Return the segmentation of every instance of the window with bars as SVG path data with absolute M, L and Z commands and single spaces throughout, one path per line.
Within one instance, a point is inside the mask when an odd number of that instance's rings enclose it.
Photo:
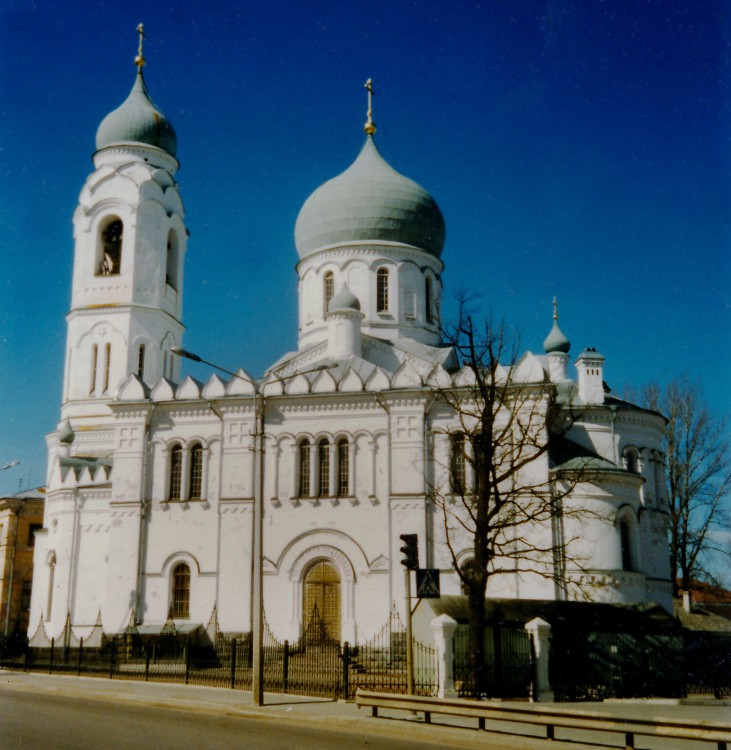
M 324 303 L 323 316 L 326 316 L 329 310 L 329 304 L 334 294 L 334 273 L 330 271 L 324 274 L 323 289 L 323 297 Z
M 377 312 L 384 312 L 389 310 L 389 271 L 385 268 L 380 268 L 377 272 Z
M 203 497 L 202 490 L 203 457 L 203 448 L 199 443 L 195 443 L 190 450 L 189 481 L 189 499 L 200 499 Z
M 181 496 L 182 464 L 182 448 L 179 444 L 171 449 L 170 466 L 169 500 L 179 500 Z
M 466 490 L 466 473 L 465 450 L 465 437 L 463 433 L 457 433 L 450 436 L 451 450 L 450 466 L 451 484 L 452 493 L 456 495 L 464 495 Z
M 318 462 L 319 474 L 318 495 L 323 496 L 328 496 L 330 492 L 329 469 L 330 471 L 330 446 L 327 439 L 322 439 L 318 445 Z
M 171 606 L 173 618 L 189 618 L 190 592 L 190 570 L 187 564 L 181 563 L 174 568 L 172 576 L 172 599 Z
M 350 491 L 349 484 L 349 446 L 347 438 L 341 438 L 337 444 L 337 458 L 338 462 L 337 481 L 337 496 L 348 496 Z
M 310 444 L 309 440 L 305 439 L 300 443 L 298 451 L 299 455 L 298 478 L 298 496 L 303 497 L 308 497 L 310 493 Z

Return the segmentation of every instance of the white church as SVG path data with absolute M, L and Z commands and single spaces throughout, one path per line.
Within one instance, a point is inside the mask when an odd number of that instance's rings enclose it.
M 258 380 L 242 370 L 201 383 L 181 374 L 184 275 L 188 234 L 177 184 L 176 132 L 147 92 L 140 49 L 134 85 L 127 99 L 104 119 L 97 130 L 93 170 L 82 189 L 74 216 L 74 263 L 60 422 L 47 438 L 49 454 L 44 527 L 37 533 L 29 635 L 43 627 L 48 638 L 59 636 L 68 620 L 81 637 L 100 619 L 105 633 L 120 633 L 132 623 L 153 630 L 172 618 L 176 624 L 206 625 L 214 609 L 222 632 L 239 633 L 252 630 L 255 506 L 261 508 L 263 601 L 266 621 L 277 638 L 297 639 L 316 604 L 334 638 L 355 643 L 378 632 L 394 606 L 405 608 L 400 533 L 417 534 L 420 566 L 440 569 L 442 594 L 460 595 L 460 584 L 434 504 L 434 492 L 448 497 L 455 465 L 466 487 L 472 482 L 469 462 L 454 460 L 459 420 L 434 394 L 469 383 L 468 373 L 439 333 L 445 223 L 436 201 L 426 190 L 393 169 L 378 152 L 370 105 L 364 146 L 347 170 L 316 189 L 303 205 L 295 224 L 299 305 L 298 348 L 277 360 Z M 578 417 L 567 437 L 595 462 L 594 482 L 576 487 L 571 504 L 603 511 L 588 517 L 577 540 L 586 555 L 581 571 L 573 571 L 593 602 L 671 604 L 661 416 L 612 397 L 603 386 L 604 357 L 592 348 L 581 352 L 569 373 L 569 344 L 555 317 L 542 354 L 525 353 L 512 368 L 511 378 L 568 394 Z M 568 594 L 550 578 L 505 565 L 489 582 L 489 597 L 555 600 Z M 456 555 L 459 565 L 471 564 L 468 538 Z M 548 458 L 540 466 L 547 476 L 558 468 Z

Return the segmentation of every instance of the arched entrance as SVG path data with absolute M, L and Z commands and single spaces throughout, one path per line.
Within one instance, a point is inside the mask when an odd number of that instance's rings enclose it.
M 337 568 L 331 563 L 325 560 L 317 560 L 306 571 L 304 579 L 304 601 L 303 612 L 304 620 L 303 625 L 311 638 L 318 632 L 324 638 L 339 641 L 340 637 L 341 594 L 340 589 L 341 579 Z

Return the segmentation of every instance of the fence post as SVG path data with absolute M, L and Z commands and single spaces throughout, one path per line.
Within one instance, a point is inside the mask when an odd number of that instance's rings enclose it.
M 288 688 L 289 657 L 290 656 L 289 645 L 289 641 L 285 639 L 283 650 L 283 677 L 282 688 L 284 693 L 286 693 Z
M 190 636 L 187 636 L 185 646 L 185 684 L 187 685 L 189 681 L 190 663 Z
M 342 676 L 343 686 L 343 697 L 346 702 L 349 698 L 349 673 L 350 651 L 349 643 L 345 641 L 343 649 L 342 668 L 343 672 Z
M 235 636 L 231 642 L 231 655 L 230 678 L 230 688 L 233 689 L 235 688 L 235 679 L 237 651 L 237 642 Z
M 457 622 L 447 614 L 443 614 L 431 621 L 431 626 L 437 652 L 437 697 L 441 698 L 450 697 L 456 697 L 454 681 L 454 636 L 457 626 Z
M 149 671 L 151 656 L 152 644 L 152 640 L 148 639 L 145 646 L 145 681 L 149 681 Z
M 53 669 L 54 650 L 55 642 L 55 638 L 51 638 L 51 645 L 49 663 L 49 674 L 51 674 Z
M 83 637 L 80 638 L 77 666 L 77 676 L 81 674 L 82 665 L 83 643 Z
M 113 678 L 114 658 L 115 654 L 116 636 L 112 636 L 111 642 L 110 657 L 109 674 L 109 678 L 111 679 Z
M 535 685 L 531 699 L 540 702 L 553 702 L 554 695 L 550 685 L 549 672 L 550 639 L 551 627 L 549 623 L 539 618 L 534 618 L 524 626 L 533 643 L 535 654 Z

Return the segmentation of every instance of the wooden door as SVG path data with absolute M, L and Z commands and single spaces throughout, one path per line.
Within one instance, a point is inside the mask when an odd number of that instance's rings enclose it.
M 308 570 L 305 577 L 304 594 L 304 628 L 308 628 L 312 622 L 316 610 L 322 625 L 322 633 L 324 637 L 338 641 L 340 637 L 340 577 L 336 568 L 329 562 L 321 560 L 313 564 Z

